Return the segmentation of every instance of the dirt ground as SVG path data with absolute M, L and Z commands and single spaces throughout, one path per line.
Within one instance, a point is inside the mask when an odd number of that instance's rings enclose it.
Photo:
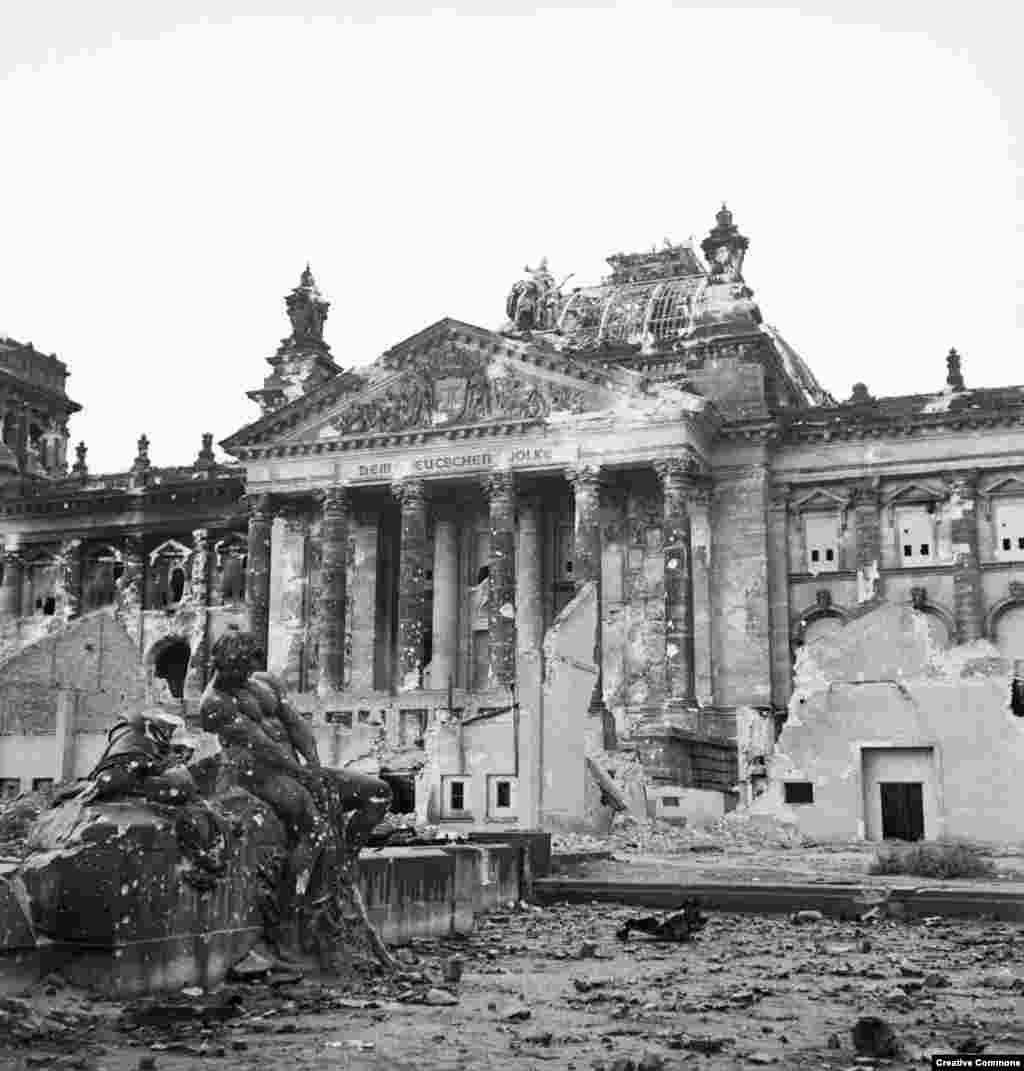
M 926 920 L 847 923 L 817 918 L 799 925 L 788 918 L 711 914 L 704 930 L 688 944 L 657 944 L 641 936 L 620 943 L 614 932 L 633 909 L 561 905 L 545 909 L 529 908 L 481 918 L 477 932 L 466 940 L 421 942 L 401 952 L 402 973 L 392 980 L 370 979 L 341 986 L 324 979 L 228 986 L 216 993 L 127 1006 L 92 1001 L 66 988 L 41 988 L 28 1005 L 0 998 L 0 1067 L 178 1071 L 218 1067 L 239 1071 L 279 1069 L 414 1069 L 418 1071 L 530 1071 L 534 1069 L 720 1069 L 754 1067 L 833 1069 L 873 1066 L 853 1050 L 850 1030 L 860 1016 L 879 1016 L 892 1025 L 905 1057 L 877 1066 L 922 1066 L 926 1054 L 987 1047 L 987 1054 L 1024 1052 L 1024 926 L 981 921 Z M 463 967 L 460 983 L 450 981 L 453 959 Z

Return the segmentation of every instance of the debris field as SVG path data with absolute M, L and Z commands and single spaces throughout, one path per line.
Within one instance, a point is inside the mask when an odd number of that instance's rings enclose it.
M 810 910 L 772 917 L 707 913 L 702 925 L 627 927 L 648 912 L 596 904 L 519 908 L 481 918 L 475 933 L 462 940 L 421 941 L 396 950 L 399 972 L 315 978 L 284 969 L 259 970 L 207 994 L 198 989 L 121 1004 L 95 1000 L 52 977 L 29 998 L 0 998 L 0 1067 L 130 1071 L 313 1069 L 415 1069 L 419 1071 L 528 1071 L 545 1068 L 591 1071 L 642 1071 L 760 1067 L 827 1069 L 926 1066 L 929 1053 L 985 1051 L 989 1055 L 1024 1051 L 1024 926 L 983 920 L 869 918 L 858 922 L 835 921 Z

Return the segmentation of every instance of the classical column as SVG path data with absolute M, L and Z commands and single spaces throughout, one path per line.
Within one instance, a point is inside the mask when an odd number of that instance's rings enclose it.
M 654 463 L 663 489 L 663 534 L 666 652 L 666 698 L 668 707 L 691 708 L 696 706 L 695 688 L 693 580 L 690 520 L 686 503 L 695 488 L 695 473 L 692 463 L 681 459 L 670 459 Z
M 543 641 L 543 600 L 541 571 L 542 553 L 540 523 L 540 502 L 533 497 L 519 500 L 518 542 L 516 564 L 516 625 L 517 647 L 520 652 L 540 650 Z
M 11 550 L 3 552 L 3 578 L 0 584 L 0 619 L 4 620 L 13 621 L 21 616 L 22 582 L 23 569 L 21 556 L 16 552 Z
M 399 692 L 412 691 L 422 687 L 426 556 L 427 550 L 426 500 L 424 482 L 420 479 L 407 478 L 394 485 L 394 491 L 401 504 L 401 533 L 398 606 L 398 640 Z
M 262 649 L 266 654 L 268 638 L 271 536 L 273 519 L 271 496 L 264 494 L 250 500 L 250 513 L 248 527 L 246 598 L 248 613 L 249 629 L 256 638 Z
M 951 477 L 952 487 L 950 506 L 953 560 L 954 604 L 957 643 L 969 643 L 982 637 L 983 629 L 981 577 L 978 549 L 977 500 L 977 472 L 957 473 Z
M 485 484 L 489 500 L 490 537 L 490 596 L 488 620 L 489 683 L 491 687 L 506 689 L 513 687 L 515 680 L 515 539 L 515 491 L 513 474 L 507 471 L 494 471 L 486 477 Z
M 586 582 L 593 582 L 596 588 L 597 608 L 593 657 L 597 668 L 597 675 L 588 710 L 592 715 L 601 716 L 604 721 L 604 742 L 606 747 L 614 746 L 614 726 L 603 698 L 603 608 L 601 594 L 602 541 L 600 511 L 600 470 L 598 466 L 582 465 L 566 473 L 574 489 L 575 534 L 574 547 L 574 582 L 578 592 Z
M 433 610 L 433 651 L 430 686 L 436 690 L 448 689 L 449 682 L 454 683 L 457 673 L 459 611 L 458 610 L 459 588 L 458 565 L 458 526 L 451 507 L 444 507 L 437 514 L 434 525 Z
M 185 695 L 191 697 L 201 694 L 207 682 L 209 654 L 209 617 L 210 593 L 211 552 L 209 531 L 205 527 L 193 530 L 190 587 L 190 599 L 195 615 L 192 631 L 193 646 L 185 684 Z
M 345 665 L 347 578 L 348 556 L 348 499 L 346 489 L 338 485 L 327 488 L 323 497 L 321 535 L 322 547 L 319 655 L 322 688 L 340 690 L 344 687 Z
M 121 613 L 132 613 L 140 611 L 144 605 L 145 563 L 143 537 L 137 533 L 126 533 L 123 538 L 122 551 L 123 572 L 118 585 L 118 608 Z
M 84 561 L 85 549 L 82 539 L 72 539 L 62 545 L 60 555 L 64 565 L 64 581 L 65 615 L 68 620 L 79 617 L 82 612 L 82 603 L 84 579 Z

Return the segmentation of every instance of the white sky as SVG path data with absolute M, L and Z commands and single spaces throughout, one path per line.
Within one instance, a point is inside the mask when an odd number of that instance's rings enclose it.
M 337 16 L 232 16 L 218 3 L 8 3 L 0 6 L 0 329 L 69 363 L 69 393 L 86 408 L 72 422 L 72 439 L 85 438 L 93 471 L 127 468 L 139 433 L 148 432 L 154 464 L 189 463 L 207 429 L 220 440 L 259 413 L 243 392 L 260 384 L 287 325 L 282 301 L 308 259 L 332 306 L 326 333 L 340 365 L 359 365 L 445 314 L 492 328 L 501 323 L 506 292 L 524 265 L 547 253 L 555 274 L 596 281 L 608 254 L 705 234 L 723 197 L 751 242 L 745 273 L 765 314 L 802 353 L 826 387 L 844 399 L 857 378 L 879 395 L 941 388 L 949 346 L 960 348 L 969 386 L 1018 383 L 1024 303 L 1024 230 L 1020 205 L 1022 101 L 1013 3 L 821 3 L 788 10 L 634 2 L 617 9 L 468 8 L 409 15 L 389 3 L 331 4 Z

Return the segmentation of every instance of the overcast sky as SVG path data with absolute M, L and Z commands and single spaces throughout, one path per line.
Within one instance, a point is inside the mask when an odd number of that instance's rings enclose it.
M 1022 99 L 1013 4 L 822 3 L 784 10 L 719 4 L 715 11 L 666 2 L 534 11 L 510 4 L 410 14 L 386 3 L 331 5 L 335 14 L 235 16 L 218 3 L 33 3 L 0 9 L 0 329 L 69 363 L 68 393 L 85 408 L 72 422 L 73 440 L 86 439 L 93 471 L 126 469 L 145 430 L 155 464 L 189 463 L 207 429 L 222 439 L 259 413 L 243 392 L 260 385 L 287 323 L 282 299 L 308 259 L 332 306 L 325 332 L 340 365 L 357 366 L 444 315 L 498 327 L 507 291 L 525 265 L 547 254 L 554 272 L 596 281 L 608 254 L 705 234 L 723 198 L 751 243 L 744 271 L 764 313 L 803 354 L 826 388 L 844 399 L 859 378 L 877 395 L 939 389 L 949 346 L 960 348 L 969 386 L 1021 382 L 1024 239 L 1020 202 Z

